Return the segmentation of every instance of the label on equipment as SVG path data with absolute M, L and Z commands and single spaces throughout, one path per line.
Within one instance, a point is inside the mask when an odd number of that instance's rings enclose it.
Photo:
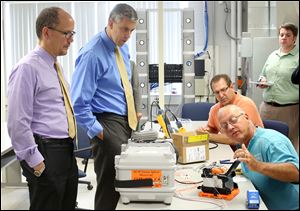
M 186 147 L 186 161 L 189 162 L 203 161 L 206 160 L 206 154 L 205 145 L 199 145 L 201 146 Z
M 155 170 L 148 169 L 144 170 L 131 170 L 131 180 L 149 179 L 152 179 L 154 187 L 158 187 L 157 188 L 162 186 L 162 180 L 161 182 L 162 174 L 162 170 Z
M 208 140 L 208 134 L 200 134 L 202 135 L 197 135 L 189 136 L 187 142 L 190 143 L 202 141 L 204 141 Z

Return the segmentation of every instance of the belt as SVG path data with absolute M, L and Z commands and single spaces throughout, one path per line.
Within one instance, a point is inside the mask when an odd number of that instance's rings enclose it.
M 39 142 L 47 144 L 64 144 L 73 143 L 71 142 L 75 139 L 71 138 L 65 138 L 61 139 L 53 138 L 47 138 L 40 136 L 42 135 L 34 134 L 34 139 L 35 137 L 36 142 Z
M 97 113 L 93 112 L 93 114 L 97 117 L 105 117 L 103 118 L 107 117 L 111 117 L 112 116 L 122 118 L 127 119 L 127 116 L 125 115 L 121 115 L 110 112 Z
M 266 104 L 271 105 L 275 107 L 281 107 L 288 106 L 297 105 L 300 103 L 296 103 L 284 104 L 279 104 L 275 102 L 265 102 Z

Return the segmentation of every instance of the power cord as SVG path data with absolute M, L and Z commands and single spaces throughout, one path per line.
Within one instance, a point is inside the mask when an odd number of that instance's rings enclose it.
M 212 147 L 209 147 L 209 150 L 214 149 L 218 147 L 218 144 L 214 142 L 210 142 L 210 143 L 216 145 Z
M 169 112 L 171 114 L 175 121 L 178 129 L 179 131 L 182 130 L 183 130 L 183 125 L 182 124 L 178 119 L 174 113 L 168 108 L 166 108 L 165 112 L 165 116 L 167 116 L 167 112 Z
M 160 110 L 160 107 L 157 100 L 155 100 L 151 103 L 150 110 L 150 115 L 151 129 L 153 129 L 152 112 L 152 110 L 154 103 Z
M 234 37 L 230 34 L 229 33 L 227 28 L 228 16 L 231 11 L 232 10 L 228 8 L 228 5 L 226 1 L 224 1 L 225 8 L 224 9 L 225 15 L 226 13 L 224 28 L 225 28 L 225 32 L 227 36 L 236 41 L 240 40 L 239 38 L 235 37 Z
M 164 131 L 165 137 L 170 138 L 172 133 L 173 133 L 173 129 L 172 128 L 169 120 L 166 114 L 163 109 L 162 110 L 158 103 L 158 100 L 154 100 L 151 104 L 150 111 L 150 117 L 151 125 L 151 129 L 153 129 L 152 113 L 152 109 L 154 105 L 156 105 L 158 109 L 157 117 L 156 117 L 158 124 L 161 126 L 163 133 Z

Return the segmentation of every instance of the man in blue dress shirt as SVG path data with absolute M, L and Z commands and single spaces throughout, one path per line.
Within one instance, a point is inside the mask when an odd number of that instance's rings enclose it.
M 77 59 L 71 85 L 71 96 L 74 108 L 77 123 L 85 129 L 93 144 L 94 168 L 96 174 L 97 184 L 97 188 L 95 198 L 95 210 L 101 209 L 110 210 L 115 208 L 119 199 L 119 193 L 115 191 L 114 182 L 115 178 L 114 157 L 121 152 L 121 144 L 127 143 L 131 135 L 132 130 L 129 125 L 127 118 L 128 113 L 126 99 L 122 82 L 117 63 L 115 52 L 115 48 L 119 47 L 122 58 L 125 64 L 128 79 L 132 80 L 132 74 L 130 66 L 130 58 L 128 46 L 125 44 L 136 27 L 137 15 L 136 11 L 130 6 L 126 4 L 117 4 L 110 13 L 107 26 L 103 31 L 95 35 L 80 51 Z
M 31 210 L 71 210 L 75 209 L 77 195 L 78 179 L 78 170 L 76 161 L 73 153 L 74 147 L 75 131 L 69 133 L 69 127 L 66 108 L 65 104 L 69 102 L 65 102 L 58 74 L 58 68 L 54 66 L 58 56 L 66 55 L 70 46 L 73 41 L 74 30 L 74 20 L 67 12 L 60 8 L 54 7 L 50 7 L 41 11 L 36 21 L 36 31 L 39 41 L 39 43 L 36 48 L 18 62 L 14 67 L 9 78 L 8 89 L 8 130 L 17 159 L 21 161 L 21 166 L 28 183 Z M 75 128 L 74 114 L 70 113 L 70 117 L 73 121 L 72 128 Z
M 279 132 L 271 129 L 266 129 L 258 127 L 256 128 L 243 109 L 235 105 L 229 105 L 220 109 L 218 113 L 218 117 L 220 124 L 221 132 L 226 134 L 226 135 L 242 145 L 242 148 L 238 149 L 234 152 L 234 158 L 238 158 L 241 162 L 242 170 L 243 174 L 250 179 L 262 198 L 268 209 L 291 210 L 299 209 L 299 158 L 296 151 L 291 142 L 288 138 Z

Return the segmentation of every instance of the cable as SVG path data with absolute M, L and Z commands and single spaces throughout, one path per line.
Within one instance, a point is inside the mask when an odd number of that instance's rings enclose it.
M 154 104 L 160 109 L 160 107 L 157 100 L 155 100 L 151 103 L 150 110 L 150 115 L 151 129 L 153 129 L 152 112 L 152 108 Z
M 185 132 L 186 131 L 182 124 L 177 118 L 175 114 L 168 108 L 166 108 L 165 115 L 166 116 L 167 116 L 167 112 L 171 113 L 171 114 L 175 120 L 177 127 L 179 132 Z
M 194 54 L 194 59 L 199 57 L 203 55 L 206 52 L 208 44 L 208 30 L 209 32 L 208 27 L 209 26 L 208 19 L 207 5 L 207 1 L 203 2 L 205 3 L 204 10 L 204 18 L 205 34 L 205 42 L 203 50 L 195 55 Z
M 225 20 L 225 24 L 224 29 L 225 27 L 225 32 L 227 35 L 228 36 L 232 39 L 237 41 L 241 39 L 234 37 L 231 35 L 229 33 L 227 29 L 227 26 L 228 16 L 231 11 L 228 7 L 227 3 L 228 2 L 224 1 L 224 5 L 225 5 L 224 11 L 226 14 Z
M 183 177 L 187 177 L 189 175 L 189 171 L 186 171 L 191 169 L 193 173 L 198 175 L 205 166 L 205 164 L 204 164 L 200 165 L 201 166 L 194 168 L 196 167 L 187 167 L 189 168 L 183 167 L 176 170 L 176 175 L 174 175 L 182 178 Z M 198 184 L 203 182 L 203 179 L 198 181 L 194 181 L 178 180 L 175 176 L 175 181 L 181 184 Z M 180 170 L 185 170 L 183 171 Z
M 141 125 L 141 130 L 144 130 L 145 124 L 146 126 L 147 121 L 145 122 Z
M 171 126 L 170 122 L 163 109 L 161 109 L 159 105 L 157 100 L 156 100 L 152 102 L 150 109 L 150 115 L 151 125 L 151 129 L 153 129 L 152 114 L 152 108 L 154 104 L 159 108 L 158 112 L 156 116 L 157 116 L 156 118 L 158 123 L 161 127 L 164 133 L 166 138 L 171 138 L 171 134 L 173 133 L 173 130 Z
M 216 145 L 212 147 L 209 147 L 209 150 L 214 149 L 218 147 L 218 144 L 214 142 L 210 142 L 210 143 Z
M 212 204 L 216 206 L 220 209 L 224 209 L 225 208 L 224 203 L 218 203 L 214 201 L 209 200 L 205 200 L 198 197 L 196 198 L 188 197 L 184 197 L 182 193 L 184 191 L 189 190 L 193 190 L 194 187 L 198 187 L 193 185 L 192 187 L 180 189 L 176 189 L 174 197 L 184 200 L 188 201 L 192 201 L 205 203 Z M 217 209 L 214 207 L 210 208 L 206 208 L 209 209 Z
M 177 122 L 178 120 L 176 116 L 170 109 L 166 107 L 165 115 L 167 112 L 171 113 L 172 116 Z
M 180 181 L 176 179 L 175 180 L 175 181 L 181 184 L 199 184 L 203 182 L 204 181 L 199 181 L 195 182 L 191 181 L 192 182 L 186 182 Z
M 210 81 L 211 73 L 209 71 L 205 71 L 207 74 L 208 72 L 207 77 L 207 95 L 206 102 L 209 102 L 210 90 Z M 212 66 L 213 61 L 212 63 L 209 51 L 207 51 L 208 57 L 208 58 L 210 61 L 210 62 L 211 65 Z M 214 68 L 211 67 L 211 69 L 211 70 Z

